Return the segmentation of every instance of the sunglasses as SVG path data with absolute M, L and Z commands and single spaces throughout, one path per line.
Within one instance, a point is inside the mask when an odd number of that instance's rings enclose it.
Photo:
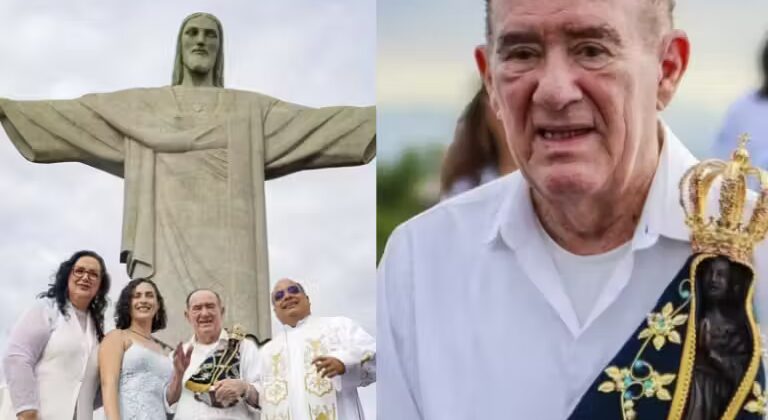
M 275 303 L 279 302 L 285 298 L 287 294 L 297 295 L 303 292 L 302 288 L 298 285 L 291 285 L 284 289 L 276 291 L 273 295 L 273 302 Z

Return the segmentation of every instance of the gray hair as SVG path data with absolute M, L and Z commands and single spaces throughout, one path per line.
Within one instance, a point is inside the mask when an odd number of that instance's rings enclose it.
M 186 300 L 186 307 L 189 308 L 189 304 L 192 296 L 196 293 L 202 291 L 206 291 L 210 292 L 214 294 L 218 302 L 219 306 L 223 308 L 223 305 L 222 300 L 219 294 L 219 293 L 214 290 L 209 288 L 201 287 L 202 288 L 197 288 L 193 290 L 187 295 Z
M 650 2 L 654 8 L 665 8 L 664 12 L 671 27 L 673 24 L 673 16 L 676 3 L 676 0 L 645 0 Z M 487 41 L 490 43 L 492 34 L 491 27 L 491 0 L 485 0 L 486 34 Z M 653 20 L 653 24 L 658 27 L 659 24 L 657 17 L 659 15 L 654 15 Z

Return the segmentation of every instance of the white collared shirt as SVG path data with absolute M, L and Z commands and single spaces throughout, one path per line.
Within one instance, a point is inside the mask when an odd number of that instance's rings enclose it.
M 684 171 L 697 161 L 667 127 L 658 167 L 630 248 L 602 289 L 587 320 L 580 323 L 538 228 L 527 184 L 519 171 L 438 205 L 399 227 L 391 236 L 379 270 L 378 309 L 378 418 L 403 420 L 498 419 L 506 418 L 560 420 L 567 418 L 585 392 L 651 310 L 692 252 L 679 199 L 678 183 Z M 767 320 L 768 290 L 759 280 L 755 297 L 759 321 Z M 763 245 L 754 255 L 758 279 L 768 279 L 768 249 Z
M 85 328 L 78 319 L 78 311 L 68 300 L 64 308 L 66 316 L 62 314 L 55 299 L 44 298 L 39 300 L 19 319 L 10 335 L 7 349 L 3 359 L 3 366 L 7 380 L 7 388 L 0 387 L 0 393 L 8 392 L 9 401 L 0 395 L 0 418 L 16 418 L 15 413 L 28 410 L 36 410 L 39 417 L 50 418 L 52 413 L 71 418 L 73 412 L 77 411 L 77 419 L 91 419 L 99 382 L 98 367 L 98 342 L 92 317 L 86 314 Z
M 226 345 L 229 337 L 226 331 L 222 329 L 218 340 L 215 344 L 205 345 L 197 342 L 193 337 L 183 345 L 185 352 L 192 344 L 193 348 L 189 366 L 183 376 L 181 396 L 177 403 L 168 408 L 175 413 L 174 419 L 181 420 L 214 419 L 223 420 L 258 419 L 258 411 L 248 405 L 244 400 L 229 408 L 216 408 L 199 401 L 195 400 L 193 392 L 184 387 L 184 383 L 194 374 L 209 355 L 217 348 L 219 344 Z M 257 380 L 258 370 L 258 348 L 250 339 L 244 339 L 240 346 L 240 377 L 249 384 Z M 171 360 L 174 354 L 170 354 Z

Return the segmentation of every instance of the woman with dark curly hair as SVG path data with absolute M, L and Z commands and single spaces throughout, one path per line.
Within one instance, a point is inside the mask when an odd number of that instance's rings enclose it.
M 96 398 L 99 387 L 97 350 L 104 335 L 104 313 L 110 281 L 103 259 L 94 251 L 77 251 L 67 260 L 61 263 L 48 290 L 38 296 L 40 300 L 19 320 L 11 332 L 3 364 L 14 413 L 18 419 L 64 419 L 91 420 L 94 408 L 101 404 Z
M 136 420 L 144 419 L 149 420 L 166 418 L 164 389 L 171 377 L 173 366 L 166 353 L 171 348 L 153 337 L 153 333 L 166 327 L 167 317 L 163 298 L 154 282 L 147 279 L 134 279 L 127 284 L 121 292 L 115 308 L 116 329 L 107 334 L 102 344 L 99 354 L 101 383 L 106 417 L 111 420 L 127 419 Z

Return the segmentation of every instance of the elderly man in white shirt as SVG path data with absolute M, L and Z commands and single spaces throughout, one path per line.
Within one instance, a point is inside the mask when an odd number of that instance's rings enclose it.
M 652 309 L 693 252 L 680 203 L 678 185 L 683 174 L 696 160 L 659 118 L 658 112 L 669 105 L 689 60 L 689 42 L 684 32 L 672 28 L 672 0 L 488 0 L 488 44 L 476 50 L 477 63 L 491 97 L 492 107 L 503 123 L 509 145 L 520 171 L 436 206 L 399 227 L 391 236 L 379 270 L 378 308 L 379 365 L 377 406 L 382 419 L 585 419 L 575 411 L 584 396 Z M 766 248 L 758 248 L 753 259 L 758 279 L 768 276 Z M 766 288 L 758 285 L 754 300 L 758 306 L 768 304 Z M 617 394 L 612 419 L 624 415 Z M 768 310 L 761 311 L 759 321 L 768 321 Z
M 342 317 L 319 317 L 311 315 L 310 301 L 301 284 L 289 279 L 282 279 L 275 284 L 272 293 L 274 311 L 283 328 L 260 351 L 260 364 L 258 385 L 263 416 L 267 419 L 315 420 L 364 420 L 365 416 L 356 389 L 376 381 L 375 340 L 352 320 Z
M 224 420 L 258 419 L 258 393 L 252 384 L 257 378 L 258 348 L 251 340 L 245 339 L 240 342 L 239 355 L 239 369 L 240 377 L 224 379 L 214 383 L 210 390 L 222 407 L 217 407 L 201 400 L 213 400 L 209 396 L 201 397 L 186 387 L 185 383 L 199 371 L 200 367 L 214 352 L 227 346 L 229 335 L 222 327 L 222 320 L 225 309 L 218 294 L 209 289 L 199 289 L 188 295 L 185 316 L 194 330 L 194 336 L 187 342 L 178 346 L 172 356 L 174 361 L 174 374 L 166 390 L 167 411 L 175 414 L 173 419 L 180 420 L 215 419 Z

